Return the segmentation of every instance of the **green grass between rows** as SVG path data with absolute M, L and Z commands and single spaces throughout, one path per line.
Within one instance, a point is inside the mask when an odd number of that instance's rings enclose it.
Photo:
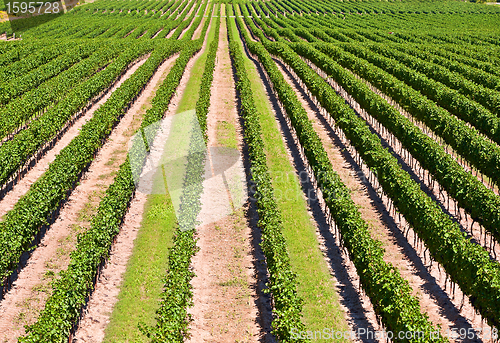
M 148 338 L 140 332 L 138 325 L 142 322 L 151 326 L 155 324 L 155 313 L 158 307 L 159 298 L 164 282 L 168 260 L 169 249 L 172 245 L 172 238 L 177 222 L 173 204 L 169 194 L 154 194 L 148 195 L 138 236 L 135 241 L 132 255 L 127 266 L 117 303 L 114 308 L 108 325 L 106 329 L 104 343 L 117 342 L 148 342 Z M 198 96 L 201 80 L 208 51 L 208 47 L 214 36 L 215 25 L 211 25 L 208 37 L 207 48 L 194 64 L 186 89 L 181 99 L 177 113 L 194 109 Z M 162 172 L 160 169 L 155 177 L 155 182 L 162 184 Z
M 284 236 L 286 240 L 291 261 L 292 269 L 297 275 L 298 287 L 298 293 L 304 300 L 304 322 L 308 331 L 322 330 L 326 328 L 337 331 L 344 331 L 349 330 L 344 313 L 340 305 L 334 282 L 319 246 L 314 226 L 295 170 L 287 156 L 287 152 L 263 85 L 253 62 L 245 56 L 245 66 L 252 85 L 252 90 L 256 106 L 259 112 L 269 170 L 272 178 L 279 209 L 283 215 Z M 236 31 L 236 24 L 233 18 L 231 23 Z

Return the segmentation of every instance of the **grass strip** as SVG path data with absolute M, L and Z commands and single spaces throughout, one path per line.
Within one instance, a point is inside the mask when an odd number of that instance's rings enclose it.
M 330 328 L 336 331 L 347 331 L 348 327 L 343 310 L 341 309 L 334 282 L 320 249 L 316 234 L 316 229 L 311 220 L 298 176 L 288 158 L 286 149 L 278 126 L 259 75 L 252 61 L 244 55 L 245 65 L 252 89 L 262 129 L 262 133 L 269 171 L 276 194 L 281 194 L 277 199 L 278 207 L 283 214 L 283 232 L 289 252 L 292 269 L 297 275 L 298 293 L 304 300 L 303 315 L 307 330 L 315 331 Z M 231 20 L 232 29 L 237 31 L 235 21 Z
M 191 132 L 185 134 L 189 139 L 189 144 L 185 177 L 180 198 L 180 205 L 178 213 L 178 225 L 174 237 L 174 243 L 168 257 L 168 268 L 164 288 L 161 297 L 160 306 L 156 313 L 157 324 L 153 327 L 142 326 L 143 330 L 153 342 L 183 342 L 185 338 L 189 336 L 189 328 L 192 318 L 187 312 L 188 307 L 193 306 L 191 281 L 194 276 L 193 272 L 190 268 L 192 258 L 198 250 L 195 236 L 197 223 L 196 219 L 201 209 L 201 195 L 203 191 L 203 183 L 206 154 L 205 143 L 203 133 L 198 129 L 199 125 L 197 115 L 190 118 L 194 122 L 186 128 Z M 204 72 L 206 63 L 212 63 L 216 56 L 211 51 L 218 47 L 211 43 L 218 34 L 221 21 L 218 17 L 216 26 L 210 31 L 208 44 L 210 49 L 204 52 L 196 62 L 177 111 L 179 113 L 192 109 L 193 103 L 199 99 L 200 86 L 204 84 L 201 79 L 208 77 Z M 212 60 L 206 60 L 209 54 Z
M 158 308 L 158 295 L 162 290 L 162 279 L 168 264 L 168 252 L 172 245 L 172 237 L 176 228 L 177 220 L 170 196 L 166 194 L 154 194 L 148 195 L 144 210 L 144 216 L 140 226 L 138 235 L 134 242 L 134 247 L 123 280 L 117 302 L 110 318 L 110 322 L 106 328 L 104 342 L 149 342 L 148 338 L 139 330 L 139 323 L 150 325 L 155 325 L 155 312 Z M 161 174 L 155 176 L 156 182 Z
M 162 277 L 168 268 L 168 261 L 169 251 L 173 246 L 172 240 L 177 224 L 177 220 L 171 198 L 169 193 L 165 194 L 152 194 L 148 196 L 144 211 L 145 215 L 140 227 L 138 236 L 135 241 L 133 253 L 125 274 L 118 301 L 114 309 L 107 327 L 104 342 L 130 341 L 137 342 L 146 342 L 151 341 L 139 330 L 139 323 L 150 328 L 155 325 L 155 312 L 159 309 L 158 296 L 162 291 L 163 283 Z M 156 119 L 168 108 L 169 97 L 175 90 L 174 86 L 178 84 L 188 60 L 183 54 L 183 60 L 174 66 L 164 82 L 165 86 L 169 85 L 167 92 L 162 92 L 163 88 L 158 90 L 157 96 L 153 101 L 153 108 L 149 111 L 149 118 L 146 122 L 150 124 Z M 198 96 L 198 90 L 202 81 L 203 67 L 208 52 L 204 52 L 195 63 L 179 105 L 178 112 L 188 110 Z M 160 169 L 154 179 L 155 184 L 162 182 L 163 175 Z M 213 41 L 215 27 L 209 31 L 208 42 Z M 173 139 L 180 139 L 183 137 L 173 137 Z M 207 24 L 202 36 L 206 33 Z M 203 42 L 203 38 L 197 42 Z
M 398 332 L 418 332 L 419 337 L 412 341 L 427 342 L 446 342 L 447 338 L 434 334 L 438 333 L 429 320 L 427 314 L 421 312 L 419 300 L 412 295 L 413 291 L 409 284 L 392 264 L 384 261 L 384 250 L 381 243 L 371 237 L 367 224 L 362 218 L 358 208 L 351 198 L 350 191 L 335 172 L 319 137 L 292 87 L 287 83 L 267 49 L 281 58 L 284 54 L 287 62 L 292 59 L 295 64 L 301 64 L 300 72 L 309 73 L 303 79 L 306 83 L 310 81 L 319 84 L 322 79 L 316 74 L 290 49 L 285 45 L 269 42 L 250 20 L 245 20 L 252 30 L 265 44 L 251 42 L 249 35 L 244 31 L 245 40 L 251 52 L 257 55 L 265 70 L 281 103 L 290 119 L 323 196 L 324 200 L 341 235 L 342 245 L 347 248 L 351 260 L 355 266 L 364 290 L 370 298 L 375 311 L 389 331 L 396 333 L 394 339 L 400 341 L 409 341 L 409 339 L 399 339 Z M 324 94 L 330 93 L 328 99 L 344 107 L 346 112 L 355 116 L 347 122 L 353 125 L 361 121 L 339 96 L 330 94 L 336 94 L 329 86 L 325 86 Z M 365 147 L 380 144 L 378 138 L 366 129 L 372 140 L 369 145 L 367 139 L 353 140 L 357 150 L 360 143 Z M 370 157 L 376 160 L 383 154 L 391 156 L 386 150 L 380 148 L 380 152 L 373 153 Z M 237 18 L 239 27 L 245 25 L 240 18 Z M 345 130 L 347 138 L 351 134 L 350 130 Z M 342 128 L 345 122 L 337 121 Z M 329 113 L 339 113 L 328 108 Z M 249 14 L 243 10 L 245 17 Z
M 250 170 L 252 180 L 255 184 L 255 195 L 257 211 L 259 218 L 258 224 L 262 231 L 261 240 L 261 246 L 266 257 L 267 266 L 269 273 L 269 281 L 267 285 L 273 297 L 273 319 L 272 323 L 273 333 L 281 342 L 299 342 L 305 340 L 292 338 L 292 329 L 305 330 L 305 326 L 301 323 L 303 299 L 298 296 L 296 276 L 291 269 L 291 265 L 286 243 L 283 233 L 283 226 L 282 215 L 276 202 L 275 195 L 263 147 L 262 130 L 259 120 L 259 115 L 256 108 L 251 85 L 248 78 L 242 51 L 237 35 L 229 19 L 232 12 L 232 7 L 226 6 L 226 20 L 228 31 L 230 55 L 236 72 L 236 89 L 241 103 L 240 114 L 244 120 L 244 137 L 248 147 L 248 152 L 251 165 Z

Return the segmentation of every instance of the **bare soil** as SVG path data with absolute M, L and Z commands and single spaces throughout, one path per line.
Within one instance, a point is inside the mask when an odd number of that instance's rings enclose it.
M 420 271 L 433 277 L 433 282 L 428 282 L 429 293 L 442 303 L 442 307 L 449 309 L 440 315 L 455 317 L 455 329 L 475 329 L 478 333 L 481 329 L 483 333 L 471 339 L 466 339 L 462 341 L 488 341 L 490 335 L 484 333 L 491 332 L 491 327 L 484 323 L 480 316 L 476 314 L 472 305 L 457 286 L 448 282 L 446 275 L 440 266 L 436 263 L 429 262 L 429 257 L 422 243 L 412 229 L 408 230 L 405 239 L 401 232 L 410 226 L 403 217 L 397 216 L 393 205 L 392 212 L 399 230 L 394 232 L 399 238 L 401 245 L 406 246 L 405 250 L 411 254 L 415 255 L 414 261 L 421 261 Z M 427 193 L 441 207 L 442 211 L 450 216 L 454 220 L 461 225 L 461 230 L 471 235 L 474 243 L 481 245 L 490 252 L 490 257 L 498 261 L 499 255 L 499 250 L 491 236 L 481 228 L 468 217 L 463 209 L 458 208 L 454 200 L 447 195 L 446 191 L 442 190 L 433 179 L 406 150 L 402 148 L 401 143 L 385 130 L 381 129 L 377 123 L 364 111 L 357 102 L 341 90 L 341 94 L 354 110 L 367 121 L 372 131 L 379 136 L 383 145 L 396 157 L 404 170 L 409 173 L 413 180 L 419 184 L 423 191 Z M 400 106 L 378 90 L 370 85 L 374 91 L 385 99 L 405 116 L 410 117 Z M 390 208 L 390 199 L 385 196 L 380 196 L 385 205 Z M 425 133 L 429 135 L 429 130 L 418 123 L 414 123 Z M 340 87 L 330 78 L 329 81 L 336 90 Z M 454 154 L 446 149 L 448 153 Z
M 143 60 L 138 63 L 134 64 L 120 79 L 111 89 L 107 94 L 106 94 L 81 117 L 74 122 L 74 123 L 67 131 L 47 153 L 37 161 L 36 165 L 27 172 L 22 179 L 15 184 L 12 190 L 7 193 L 4 198 L 0 200 L 0 218 L 10 211 L 22 196 L 24 196 L 29 190 L 32 184 L 48 169 L 50 164 L 54 161 L 56 157 L 78 134 L 82 126 L 93 117 L 94 113 L 109 99 L 116 89 L 138 69 L 146 60 Z
M 123 224 L 110 253 L 110 256 L 106 265 L 102 270 L 93 292 L 73 338 L 72 342 L 103 342 L 106 327 L 108 323 L 114 306 L 118 300 L 118 296 L 125 271 L 133 249 L 134 241 L 137 236 L 142 219 L 144 206 L 147 200 L 147 196 L 140 192 L 136 192 L 135 196 L 131 203 Z
M 500 261 L 500 247 L 490 233 L 489 233 L 469 216 L 466 213 L 464 209 L 459 207 L 457 202 L 444 190 L 428 171 L 424 170 L 416 160 L 404 149 L 399 141 L 389 133 L 378 130 L 380 136 L 389 141 L 394 149 L 411 168 L 416 171 L 414 179 L 418 182 L 425 186 L 423 188 L 429 196 L 439 203 L 443 210 L 447 213 L 459 223 L 465 232 L 472 236 L 477 243 L 481 245 L 490 252 L 491 258 Z M 363 80 L 373 91 L 389 103 L 403 115 L 409 119 L 425 134 L 435 141 L 462 166 L 465 170 L 473 175 L 488 188 L 499 196 L 498 187 L 490 184 L 484 179 L 482 175 L 469 165 L 467 161 L 459 156 L 455 151 L 445 144 L 442 138 L 436 135 L 424 124 L 416 120 L 396 102 L 366 81 Z M 371 125 L 376 129 L 378 125 Z M 399 152 L 404 150 L 404 153 Z
M 351 164 L 346 161 L 342 154 L 341 147 L 335 145 L 331 139 L 327 130 L 316 118 L 316 112 L 312 107 L 307 98 L 297 89 L 296 85 L 285 71 L 281 67 L 278 62 L 278 66 L 281 70 L 287 82 L 293 87 L 297 94 L 302 105 L 307 111 L 309 119 L 313 121 L 313 126 L 320 138 L 332 164 L 334 171 L 338 173 L 342 181 L 351 191 L 351 197 L 356 205 L 358 205 L 361 216 L 369 225 L 372 237 L 382 242 L 385 250 L 384 259 L 386 262 L 391 263 L 398 269 L 403 277 L 408 280 L 414 291 L 413 295 L 419 297 L 422 309 L 429 313 L 431 321 L 436 324 L 440 324 L 445 328 L 449 327 L 453 324 L 440 315 L 440 310 L 437 305 L 422 288 L 422 284 L 426 282 L 418 276 L 418 272 L 404 253 L 402 247 L 398 245 L 397 239 L 393 236 L 392 232 L 396 229 L 392 218 L 385 218 L 384 213 L 380 211 L 375 201 L 371 199 L 366 186 L 360 176 L 364 178 L 359 171 L 354 169 Z
M 200 222 L 210 222 L 197 228 L 198 245 L 200 250 L 193 259 L 193 268 L 196 275 L 192 282 L 194 298 L 194 306 L 189 310 L 194 320 L 191 326 L 192 336 L 188 342 L 258 342 L 264 338 L 259 317 L 259 298 L 257 294 L 257 285 L 255 265 L 252 243 L 252 228 L 248 218 L 248 203 L 242 208 L 238 208 L 229 216 L 211 223 L 210 218 L 215 212 L 220 210 L 215 202 L 205 201 L 205 193 L 202 200 L 203 207 L 199 217 Z M 239 150 L 242 151 L 242 138 L 236 108 L 236 97 L 228 48 L 226 24 L 222 21 L 219 34 L 219 48 L 217 53 L 211 97 L 211 103 L 207 120 L 209 143 L 209 147 L 221 146 L 221 124 L 236 131 Z M 240 176 L 244 178 L 243 166 L 240 162 Z M 212 190 L 208 187 L 205 192 Z
M 180 34 L 179 39 L 182 39 L 187 31 L 189 30 L 196 20 L 196 16 L 195 16 L 188 26 L 184 29 L 182 33 Z M 199 30 L 202 28 L 201 23 L 200 21 L 200 24 L 196 30 L 195 32 Z M 197 14 L 200 15 L 201 7 L 202 6 L 200 6 L 197 11 Z M 192 9 L 189 14 L 188 17 L 193 13 L 191 12 L 195 10 L 194 9 Z M 207 8 L 204 10 L 208 10 L 208 5 Z M 194 5 L 193 8 L 195 7 Z M 203 15 L 202 13 L 201 15 Z
M 209 13 L 209 7 L 207 4 L 207 7 L 204 13 L 202 14 L 198 14 L 204 16 L 198 27 L 195 31 L 193 36 L 193 40 L 199 39 L 200 38 L 203 27 L 206 20 L 211 20 L 211 17 L 204 17 L 207 16 Z M 215 6 L 214 7 L 215 9 Z

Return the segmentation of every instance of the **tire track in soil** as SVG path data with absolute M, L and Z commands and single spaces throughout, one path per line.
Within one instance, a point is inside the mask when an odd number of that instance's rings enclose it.
M 244 206 L 222 219 L 211 221 L 213 215 L 221 211 L 220 205 L 216 205 L 209 193 L 220 192 L 223 198 L 226 190 L 216 187 L 222 183 L 222 176 L 218 175 L 205 182 L 205 190 L 202 196 L 202 208 L 198 220 L 206 223 L 197 228 L 197 244 L 201 249 L 193 258 L 192 266 L 196 275 L 192 281 L 194 306 L 188 310 L 194 318 L 191 327 L 191 337 L 187 342 L 253 342 L 266 341 L 266 332 L 261 318 L 262 308 L 266 307 L 270 315 L 270 303 L 263 304 L 260 292 L 263 286 L 257 284 L 263 279 L 256 277 L 260 274 L 266 275 L 265 265 L 262 265 L 263 255 L 256 250 L 254 234 L 255 225 L 249 217 L 251 211 L 247 200 Z M 226 25 L 225 21 L 221 21 L 219 41 L 211 93 L 211 102 L 207 119 L 208 147 L 223 146 L 224 127 L 236 134 L 237 146 L 241 153 L 244 148 L 241 129 L 237 112 L 236 95 L 231 61 L 229 55 Z M 237 174 L 246 181 L 243 164 L 239 163 Z
M 122 149 L 124 137 L 133 121 L 134 112 L 128 111 L 115 128 L 80 181 L 79 185 L 73 190 L 68 200 L 61 209 L 58 218 L 51 226 L 27 262 L 26 266 L 20 271 L 15 282 L 0 304 L 0 331 L 5 342 L 16 342 L 17 338 L 25 333 L 23 325 L 33 323 L 43 307 L 51 291 L 48 281 L 48 274 L 56 275 L 60 271 L 67 268 L 69 261 L 69 253 L 74 249 L 76 242 L 74 225 L 82 224 L 79 218 L 89 199 L 108 187 L 112 183 L 112 178 L 103 179 L 100 175 L 112 173 L 118 167 L 107 164 L 110 159 L 114 159 L 118 162 L 125 160 L 126 155 L 116 154 L 115 150 Z M 111 91 L 70 129 L 56 145 L 30 172 L 30 177 L 25 177 L 8 196 L 14 195 L 21 196 L 29 190 L 29 186 L 45 171 L 58 153 L 77 135 L 80 128 L 111 95 Z M 143 60 L 131 67 L 116 86 L 117 87 L 132 75 L 147 59 Z M 9 198 L 12 202 L 4 204 L 7 197 L 2 202 L 2 210 L 14 205 L 16 198 Z M 27 316 L 25 310 L 29 310 Z
M 398 221 L 388 212 L 386 204 L 366 179 L 365 174 L 351 157 L 350 166 L 344 166 L 342 171 L 336 166 L 335 161 L 342 161 L 340 155 L 347 156 L 351 154 L 345 152 L 341 153 L 336 145 L 343 144 L 336 138 L 336 142 L 332 142 L 332 133 L 313 101 L 306 94 L 303 89 L 286 70 L 281 62 L 276 62 L 288 82 L 294 89 L 313 123 L 314 128 L 319 135 L 336 171 L 338 172 L 344 182 L 353 192 L 353 200 L 359 205 L 363 217 L 370 225 L 373 237 L 382 241 L 385 251 L 384 260 L 393 264 L 409 282 L 414 291 L 413 295 L 419 298 L 421 309 L 428 314 L 431 321 L 442 326 L 441 333 L 445 334 L 448 329 L 457 328 L 479 328 L 483 326 L 477 316 L 469 315 L 473 310 L 470 304 L 465 303 L 461 312 L 460 309 L 460 297 L 452 296 L 451 291 L 446 289 L 442 274 L 437 268 L 429 270 L 423 261 L 422 250 L 410 243 L 412 237 L 405 238 L 398 227 Z M 374 225 L 373 218 L 367 217 L 367 210 L 376 214 L 383 220 L 382 225 Z M 481 342 L 481 339 L 457 339 L 456 342 Z M 349 172 L 355 175 L 349 177 Z M 370 204 L 371 209 L 365 205 Z M 339 149 L 346 148 L 342 145 Z
M 72 342 L 93 343 L 102 342 L 105 336 L 105 331 L 114 307 L 117 302 L 121 284 L 123 280 L 123 276 L 126 270 L 128 262 L 132 254 L 133 247 L 142 221 L 144 209 L 147 199 L 147 194 L 142 193 L 140 190 L 136 190 L 135 195 L 131 202 L 130 206 L 116 240 L 111 249 L 109 258 L 107 263 L 101 271 L 93 292 L 91 295 L 73 338 Z M 171 116 L 175 115 L 190 76 L 190 70 L 206 48 L 206 38 L 210 29 L 211 23 L 208 28 L 204 43 L 202 49 L 188 62 L 187 66 L 175 93 L 171 100 L 166 116 Z M 169 68 L 174 65 L 175 60 L 171 59 L 168 63 L 170 64 Z M 146 89 L 144 94 L 152 93 Z M 168 130 L 164 133 L 168 135 Z M 167 73 L 162 76 L 166 77 Z M 152 151 L 155 150 L 153 146 Z

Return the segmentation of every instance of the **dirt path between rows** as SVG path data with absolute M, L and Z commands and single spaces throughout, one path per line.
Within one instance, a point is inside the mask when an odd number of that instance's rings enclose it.
M 189 311 L 193 316 L 191 331 L 192 336 L 188 342 L 256 342 L 263 341 L 265 335 L 259 314 L 260 302 L 256 277 L 254 249 L 252 245 L 252 227 L 247 215 L 249 209 L 247 200 L 241 208 L 233 197 L 234 212 L 225 207 L 225 213 L 233 213 L 221 219 L 216 218 L 223 211 L 221 206 L 230 206 L 229 202 L 222 205 L 216 201 L 211 201 L 211 194 L 219 192 L 221 198 L 227 198 L 227 191 L 223 185 L 222 176 L 212 174 L 212 178 L 205 182 L 205 190 L 202 196 L 202 209 L 198 218 L 203 224 L 197 228 L 198 245 L 201 250 L 194 256 L 192 265 L 196 276 L 192 281 L 194 305 Z M 229 55 L 226 24 L 222 20 L 219 35 L 219 47 L 217 53 L 213 84 L 211 90 L 211 101 L 207 122 L 210 151 L 217 151 L 214 147 L 229 146 L 231 141 L 240 152 L 240 159 L 237 163 L 237 173 L 241 180 L 246 180 L 241 154 L 243 144 L 241 129 L 238 119 L 235 90 L 231 62 Z
M 460 298 L 456 297 L 443 285 L 444 277 L 436 268 L 429 271 L 423 260 L 421 250 L 410 244 L 412 237 L 405 238 L 398 227 L 399 220 L 390 215 L 385 204 L 369 183 L 364 173 L 352 158 L 350 163 L 346 163 L 345 156 L 350 155 L 346 152 L 341 152 L 343 147 L 339 146 L 340 141 L 332 139 L 332 133 L 328 126 L 319 113 L 319 110 L 296 82 L 292 81 L 290 74 L 283 69 L 283 65 L 278 64 L 287 81 L 295 90 L 301 102 L 306 109 L 316 131 L 319 135 L 334 167 L 345 184 L 353 191 L 352 196 L 355 203 L 360 206 L 361 215 L 370 225 L 372 237 L 381 241 L 385 250 L 384 260 L 393 264 L 409 282 L 414 291 L 414 295 L 419 298 L 422 311 L 426 312 L 433 323 L 441 325 L 441 333 L 445 334 L 448 329 L 470 329 L 483 326 L 473 316 L 469 316 L 470 305 L 466 303 L 463 307 L 464 312 L 460 311 Z M 477 342 L 482 340 L 476 339 L 456 339 L 457 342 Z
M 176 30 L 176 26 L 174 29 L 173 27 L 165 38 L 166 39 L 170 39 L 172 37 Z
M 390 142 L 394 151 L 405 151 L 405 153 L 398 153 L 405 161 L 407 165 L 412 167 L 415 172 L 414 180 L 422 185 L 425 192 L 440 204 L 441 208 L 461 225 L 463 230 L 473 237 L 475 241 L 489 251 L 491 258 L 500 261 L 500 248 L 493 236 L 468 215 L 464 209 L 460 207 L 457 201 L 450 196 L 446 190 L 442 189 L 436 179 L 416 161 L 406 149 L 402 149 L 401 143 L 390 133 L 385 130 L 378 130 L 381 137 Z M 365 80 L 359 78 L 366 84 L 376 93 L 407 118 L 425 134 L 438 143 L 446 153 L 452 156 L 457 163 L 461 165 L 464 170 L 473 175 L 486 187 L 493 191 L 498 196 L 499 194 L 497 186 L 491 187 L 486 180 L 483 180 L 482 174 L 470 166 L 468 162 L 462 158 L 458 158 L 459 155 L 451 148 L 445 144 L 442 138 L 436 135 L 423 123 L 416 120 L 396 102 Z M 376 128 L 380 125 L 375 125 L 371 124 L 372 127 Z M 330 83 L 335 82 L 331 79 Z M 358 78 L 360 77 L 353 73 Z
M 199 15 L 203 5 L 199 5 L 201 6 L 197 9 L 197 15 L 195 15 L 189 24 L 182 32 L 179 36 L 179 40 L 183 38 L 186 33 L 192 26 L 195 22 L 197 18 L 195 18 Z M 201 21 L 200 23 L 195 31 L 195 32 L 202 28 L 201 25 Z M 208 5 L 205 9 L 206 12 L 208 9 Z M 193 10 L 192 10 L 190 14 L 188 15 L 191 15 Z M 204 15 L 204 12 L 203 14 L 200 15 Z M 193 36 L 194 38 L 194 35 Z
M 108 262 L 101 272 L 100 277 L 96 284 L 95 289 L 91 296 L 84 314 L 74 335 L 74 341 L 90 343 L 102 342 L 105 336 L 105 330 L 109 322 L 114 307 L 118 300 L 118 297 L 126 268 L 132 254 L 133 246 L 141 225 L 144 209 L 147 199 L 147 194 L 137 190 L 126 215 L 120 231 L 110 253 Z M 177 111 L 178 106 L 187 85 L 190 75 L 190 70 L 206 48 L 206 38 L 203 47 L 187 64 L 184 74 L 170 103 L 166 116 L 173 116 Z M 166 70 L 156 75 L 163 73 L 163 79 L 168 74 Z M 173 66 L 174 60 L 170 59 L 168 63 Z M 146 90 L 143 94 L 151 94 L 151 91 Z M 210 24 L 207 33 L 207 35 L 210 29 Z
M 77 342 L 101 342 L 104 337 L 104 331 L 107 324 L 118 295 L 122 277 L 125 271 L 142 218 L 142 212 L 146 199 L 146 195 L 140 192 L 136 192 L 119 233 L 110 253 L 108 262 L 101 272 L 99 279 L 91 296 L 74 337 Z M 157 90 L 174 64 L 179 55 L 175 55 L 164 61 L 158 69 L 142 94 L 129 111 L 134 114 L 135 122 L 130 127 L 123 145 L 126 153 L 127 145 L 134 132 L 139 128 L 141 120 L 147 109 L 151 107 L 151 102 Z
M 403 246 L 410 259 L 414 262 L 422 278 L 428 280 L 424 286 L 429 294 L 447 311 L 439 314 L 452 319 L 455 323 L 454 328 L 467 331 L 475 329 L 478 334 L 470 338 L 460 339 L 467 342 L 488 341 L 491 333 L 491 327 L 484 323 L 481 316 L 476 314 L 474 308 L 458 287 L 448 282 L 446 274 L 438 264 L 430 262 L 429 254 L 418 237 L 412 229 L 403 234 L 409 226 L 404 217 L 397 215 L 395 208 L 391 205 L 391 201 L 386 195 L 377 195 L 387 208 L 392 208 L 391 213 L 396 222 L 398 230 L 393 231 L 394 236 L 398 239 L 400 245 Z M 377 134 L 383 145 L 396 158 L 401 166 L 422 189 L 429 196 L 440 206 L 442 211 L 462 225 L 462 230 L 471 234 L 469 225 L 472 220 L 466 216 L 464 211 L 460 209 L 458 216 L 453 201 L 447 203 L 447 194 L 443 189 L 442 194 L 437 183 L 433 179 L 406 150 L 402 148 L 401 143 L 385 130 L 380 127 L 353 98 L 349 96 L 332 79 L 328 78 L 328 82 L 333 86 L 356 112 L 361 117 L 365 119 L 373 133 Z M 487 241 L 488 236 L 484 235 L 484 243 L 481 243 L 482 230 L 478 229 L 471 233 L 473 243 L 482 244 L 486 250 L 491 250 Z M 490 251 L 490 258 L 498 260 L 497 256 L 493 256 Z M 395 104 L 390 104 L 400 110 Z M 327 77 L 320 72 L 323 78 Z M 456 341 L 461 341 L 456 336 Z M 367 171 L 366 166 L 362 167 Z M 381 94 L 374 89 L 376 93 Z
M 210 4 L 208 4 L 206 8 L 205 13 L 201 14 L 203 17 L 199 25 L 195 31 L 193 35 L 193 40 L 199 39 L 201 36 L 202 30 L 206 20 L 211 20 L 211 16 L 212 16 L 216 7 L 216 5 L 213 6 L 213 8 L 212 13 L 209 12 L 209 8 Z M 210 17 L 209 15 L 210 13 Z
M 90 216 L 95 209 L 95 204 L 112 181 L 111 173 L 117 169 L 116 163 L 121 163 L 126 157 L 123 145 L 129 132 L 129 128 L 134 121 L 133 112 L 128 111 L 110 135 L 107 142 L 99 151 L 97 156 L 61 210 L 57 220 L 51 226 L 37 248 L 29 259 L 28 264 L 22 269 L 12 287 L 0 304 L 0 331 L 5 342 L 15 342 L 20 335 L 25 334 L 23 325 L 33 323 L 44 306 L 46 300 L 51 293 L 50 282 L 59 271 L 66 269 L 69 262 L 69 255 L 76 245 L 76 233 L 85 230 L 86 222 L 90 221 Z M 38 163 L 34 171 L 39 174 L 31 174 L 29 178 L 24 178 L 20 186 L 24 186 L 23 190 L 28 190 L 30 185 L 27 180 L 34 182 L 48 167 L 49 163 L 54 159 L 56 154 L 76 136 L 80 127 L 88 120 L 99 106 L 94 106 L 90 112 L 78 121 L 78 125 L 74 125 L 71 129 L 58 144 L 56 151 L 51 150 L 47 157 Z M 134 73 L 146 60 L 146 58 L 132 67 L 124 76 L 120 82 L 124 81 Z M 2 202 L 2 209 L 7 208 L 4 204 L 5 198 Z M 16 186 L 17 195 L 22 190 Z

